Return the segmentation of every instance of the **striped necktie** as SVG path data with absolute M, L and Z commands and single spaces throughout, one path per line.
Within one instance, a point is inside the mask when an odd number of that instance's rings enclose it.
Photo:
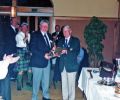
M 65 41 L 65 47 L 68 47 L 67 40 L 66 38 Z
M 49 42 L 47 37 L 45 33 L 44 38 L 47 45 L 48 46 L 49 46 Z

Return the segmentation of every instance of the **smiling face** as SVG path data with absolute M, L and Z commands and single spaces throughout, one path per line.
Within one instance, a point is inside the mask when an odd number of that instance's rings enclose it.
M 41 31 L 46 33 L 48 30 L 48 23 L 46 22 L 42 22 L 42 24 L 41 22 L 39 26 Z
M 28 26 L 26 25 L 22 25 L 21 27 L 21 31 L 26 34 L 28 33 Z
M 70 27 L 69 26 L 65 26 L 63 29 L 63 34 L 65 38 L 69 38 L 67 37 L 71 36 L 72 31 Z

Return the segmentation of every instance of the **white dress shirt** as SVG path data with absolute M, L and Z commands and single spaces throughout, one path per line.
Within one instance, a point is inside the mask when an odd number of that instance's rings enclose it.
M 12 29 L 16 32 L 15 27 L 12 25 L 11 24 Z
M 70 37 L 70 36 L 64 39 L 67 40 L 67 45 L 69 43 Z
M 1 61 L 0 62 L 0 80 L 5 78 L 8 72 L 9 61 L 5 60 Z
M 25 34 L 21 31 L 20 33 L 19 31 L 15 38 L 16 40 L 16 46 L 21 48 L 26 47 L 27 47 L 27 43 L 25 41 L 24 43 Z M 28 42 L 30 42 L 30 34 L 28 34 Z

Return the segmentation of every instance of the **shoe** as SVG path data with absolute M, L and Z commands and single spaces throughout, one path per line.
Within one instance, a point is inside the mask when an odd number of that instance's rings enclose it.
M 44 97 L 43 97 L 43 99 L 41 100 L 52 100 Z

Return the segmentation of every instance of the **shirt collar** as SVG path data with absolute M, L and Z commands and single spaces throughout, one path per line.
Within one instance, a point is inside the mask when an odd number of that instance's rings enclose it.
M 68 37 L 64 39 L 68 39 L 66 40 L 69 41 L 71 36 Z
M 41 31 L 41 32 L 43 36 L 48 33 Z
M 14 26 L 12 24 L 11 27 L 12 27 L 14 31 L 16 31 Z

